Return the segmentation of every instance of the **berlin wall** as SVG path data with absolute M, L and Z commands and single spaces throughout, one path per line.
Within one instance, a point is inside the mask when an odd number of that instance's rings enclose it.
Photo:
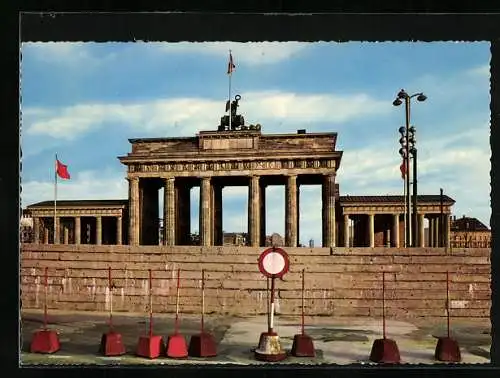
M 108 267 L 112 268 L 113 284 L 113 311 L 142 313 L 148 310 L 148 268 L 153 270 L 154 311 L 158 313 L 175 312 L 176 272 L 181 268 L 181 301 L 180 308 L 182 313 L 200 313 L 201 268 L 205 269 L 205 308 L 207 313 L 234 315 L 266 314 L 266 278 L 258 271 L 257 258 L 264 248 L 240 247 L 64 245 L 24 244 L 21 250 L 21 296 L 23 309 L 44 309 L 44 270 L 48 266 L 48 308 L 69 311 L 109 311 L 110 295 L 108 287 Z M 300 313 L 301 299 L 301 270 L 306 269 L 306 315 L 376 317 L 382 314 L 382 271 L 386 272 L 386 315 L 393 318 L 430 317 L 446 317 L 446 270 L 450 277 L 450 304 L 452 317 L 489 318 L 491 301 L 490 249 L 386 248 L 284 248 L 290 257 L 290 270 L 282 280 L 277 280 L 276 313 L 284 315 L 296 315 Z

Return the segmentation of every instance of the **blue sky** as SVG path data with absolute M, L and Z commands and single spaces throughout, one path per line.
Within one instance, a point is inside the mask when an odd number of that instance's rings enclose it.
M 233 96 L 238 93 L 242 96 L 239 109 L 247 123 L 261 123 L 265 133 L 293 133 L 302 128 L 312 132 L 338 132 L 338 148 L 345 152 L 337 178 L 342 195 L 363 195 L 402 194 L 403 186 L 399 170 L 400 161 L 397 129 L 404 123 L 404 108 L 391 106 L 396 94 L 403 87 L 410 93 L 423 92 L 429 97 L 425 103 L 412 102 L 412 123 L 416 126 L 419 155 L 419 194 L 439 194 L 440 188 L 457 201 L 454 210 L 456 216 L 474 216 L 489 226 L 490 211 L 489 80 L 489 43 L 393 43 L 300 43 L 296 42 L 280 43 L 26 43 L 21 46 L 21 100 L 23 164 L 22 177 L 22 206 L 53 198 L 53 162 L 55 152 L 68 167 L 73 179 L 59 183 L 57 199 L 127 198 L 126 172 L 116 157 L 129 153 L 128 138 L 194 136 L 199 130 L 215 130 L 223 113 L 228 92 L 227 61 L 230 48 L 237 66 L 232 81 Z M 320 187 L 304 186 L 301 190 L 301 242 L 305 244 L 311 239 L 321 243 L 321 219 Z M 247 231 L 247 194 L 245 188 L 224 188 L 224 231 Z M 271 187 L 268 192 L 267 227 L 266 233 L 284 233 L 284 187 Z M 192 191 L 192 231 L 198 231 L 197 190 Z

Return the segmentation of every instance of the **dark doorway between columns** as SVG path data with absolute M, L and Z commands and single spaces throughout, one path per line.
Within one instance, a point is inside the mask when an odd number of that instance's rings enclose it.
M 94 217 L 81 217 L 81 244 L 96 244 L 96 218 Z
M 61 217 L 60 220 L 60 235 L 61 243 L 65 243 L 64 242 L 65 229 L 67 229 L 68 234 L 68 238 L 67 243 L 69 244 L 73 244 L 74 242 L 74 218 L 72 217 Z
M 40 232 L 42 241 L 45 242 L 45 230 L 48 230 L 48 238 L 47 243 L 49 244 L 53 244 L 54 242 L 54 218 L 48 217 L 44 217 L 39 219 L 41 219 L 41 221 L 42 227 Z
M 194 245 L 199 244 L 199 232 L 195 232 L 198 227 L 198 222 L 191 222 L 192 217 L 198 213 L 199 202 L 195 199 L 199 197 L 199 187 L 194 187 L 199 185 L 199 180 L 192 178 L 177 177 L 174 181 L 175 199 L 174 203 L 175 225 L 175 245 Z M 162 206 L 161 214 L 163 214 L 163 208 Z M 165 219 L 163 219 L 163 224 L 165 224 Z M 195 229 L 192 229 L 193 225 Z
M 160 229 L 159 220 L 159 188 L 164 186 L 164 180 L 157 178 L 141 178 L 139 182 L 139 202 L 140 224 L 140 245 L 159 245 L 159 233 Z
M 392 223 L 392 214 L 376 214 L 374 220 L 374 243 L 375 247 L 385 247 L 390 246 L 389 243 L 391 239 Z
M 117 244 L 117 218 L 115 217 L 102 217 L 102 244 L 113 245 Z

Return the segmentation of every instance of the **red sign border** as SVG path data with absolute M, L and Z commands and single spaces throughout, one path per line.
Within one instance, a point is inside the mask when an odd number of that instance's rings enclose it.
M 265 276 L 271 278 L 280 278 L 289 271 L 290 262 L 288 254 L 281 248 L 277 247 L 270 247 L 262 252 L 259 257 L 258 262 L 259 271 Z M 282 271 L 276 274 L 271 274 L 266 271 L 263 266 L 263 261 L 266 256 L 272 252 L 276 252 L 282 255 L 285 261 L 285 265 Z

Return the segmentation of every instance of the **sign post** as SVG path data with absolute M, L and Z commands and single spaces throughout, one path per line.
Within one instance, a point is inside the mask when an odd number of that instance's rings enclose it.
M 293 341 L 291 354 L 296 357 L 315 357 L 315 353 L 313 341 L 311 337 L 305 333 L 305 273 L 305 269 L 303 269 L 302 272 L 301 309 L 301 333 L 294 335 L 294 341 Z
M 461 362 L 461 354 L 459 345 L 456 339 L 452 338 L 450 334 L 450 311 L 449 288 L 449 273 L 447 270 L 446 275 L 446 295 L 447 329 L 447 337 L 439 337 L 438 340 L 435 351 L 435 359 L 439 361 L 450 362 Z
M 45 270 L 44 283 L 45 294 L 43 326 L 42 330 L 39 330 L 34 333 L 30 348 L 31 353 L 52 353 L 57 352 L 60 348 L 60 343 L 58 335 L 56 331 L 48 329 L 47 325 L 48 325 L 47 311 L 48 303 L 48 269 L 46 266 Z
M 258 347 L 255 351 L 255 359 L 270 362 L 280 361 L 286 358 L 286 353 L 281 347 L 278 334 L 274 331 L 275 291 L 275 279 L 283 277 L 289 270 L 289 259 L 287 254 L 282 248 L 272 247 L 262 252 L 258 259 L 258 266 L 261 273 L 266 277 L 271 279 L 270 302 L 270 306 L 268 328 L 267 332 L 261 334 Z
M 205 302 L 205 271 L 206 270 L 202 269 L 201 280 L 201 322 L 200 326 L 201 329 L 199 334 L 191 336 L 188 351 L 188 355 L 194 357 L 215 357 L 217 354 L 215 337 L 212 334 L 205 331 L 204 324 Z

